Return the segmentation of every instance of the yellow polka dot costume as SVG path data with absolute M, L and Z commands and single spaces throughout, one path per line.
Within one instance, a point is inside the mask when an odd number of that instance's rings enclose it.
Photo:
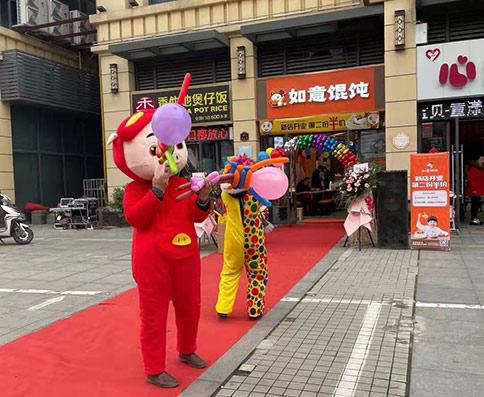
M 248 279 L 247 300 L 248 317 L 255 318 L 262 316 L 264 312 L 264 299 L 266 292 L 268 278 L 267 265 L 267 254 L 265 243 L 264 227 L 260 210 L 262 205 L 255 199 L 253 195 L 246 192 L 228 194 L 225 190 L 222 194 L 222 200 L 226 208 L 226 221 L 224 251 L 224 260 L 219 289 L 218 299 L 215 310 L 222 315 L 231 314 L 243 269 L 245 267 Z

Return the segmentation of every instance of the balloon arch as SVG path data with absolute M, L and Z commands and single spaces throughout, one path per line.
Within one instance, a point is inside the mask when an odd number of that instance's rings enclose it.
M 285 151 L 289 153 L 301 150 L 315 148 L 318 154 L 321 154 L 325 157 L 333 156 L 346 168 L 350 167 L 358 162 L 357 156 L 344 144 L 329 136 L 314 134 L 298 136 L 289 140 L 284 147 Z

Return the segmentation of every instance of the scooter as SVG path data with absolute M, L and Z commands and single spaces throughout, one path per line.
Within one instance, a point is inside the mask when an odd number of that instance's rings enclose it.
M 3 239 L 6 238 L 13 237 L 16 243 L 23 245 L 28 244 L 33 240 L 34 234 L 32 230 L 25 222 L 25 215 L 17 208 L 12 204 L 11 200 L 7 195 L 0 193 L 0 217 L 3 217 L 3 225 L 0 223 L 0 240 L 3 244 Z

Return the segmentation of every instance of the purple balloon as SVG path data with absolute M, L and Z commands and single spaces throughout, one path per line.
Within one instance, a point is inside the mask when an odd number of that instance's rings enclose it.
M 158 141 L 166 145 L 175 145 L 186 139 L 190 132 L 191 128 L 191 118 L 187 110 L 181 105 L 174 103 L 168 103 L 158 108 L 155 112 L 152 119 L 152 127 L 154 135 L 157 137 Z

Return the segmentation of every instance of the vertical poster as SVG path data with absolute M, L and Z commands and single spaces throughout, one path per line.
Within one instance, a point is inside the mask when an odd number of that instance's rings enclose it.
M 442 153 L 412 154 L 410 159 L 411 167 L 411 249 L 417 249 L 450 250 L 450 218 L 449 195 L 449 152 Z

